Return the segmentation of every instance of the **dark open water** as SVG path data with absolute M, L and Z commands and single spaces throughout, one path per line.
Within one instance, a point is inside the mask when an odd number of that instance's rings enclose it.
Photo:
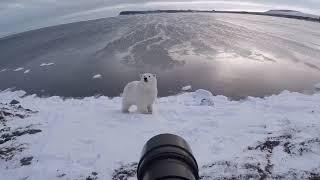
M 264 96 L 280 92 L 286 89 L 292 91 L 305 92 L 312 89 L 313 85 L 320 82 L 320 23 L 273 17 L 268 17 L 249 15 L 223 14 L 157 14 L 151 15 L 122 16 L 64 25 L 41 29 L 7 37 L 0 39 L 0 89 L 14 88 L 41 95 L 56 95 L 70 97 L 81 97 L 102 94 L 108 96 L 118 96 L 127 82 L 138 79 L 141 72 L 150 72 L 158 74 L 158 87 L 160 97 L 180 93 L 182 86 L 191 85 L 193 90 L 201 88 L 209 90 L 215 94 L 221 94 L 236 99 L 248 96 Z M 101 78 L 94 79 L 93 75 L 101 74 Z M 39 66 L 44 63 L 55 63 L 51 65 Z M 16 72 L 20 67 L 25 69 Z

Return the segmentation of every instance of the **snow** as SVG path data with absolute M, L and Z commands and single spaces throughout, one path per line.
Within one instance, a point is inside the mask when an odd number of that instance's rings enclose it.
M 173 133 L 181 136 L 187 140 L 191 146 L 200 168 L 200 174 L 206 179 L 224 177 L 228 179 L 232 177 L 262 176 L 261 172 L 273 177 L 282 176 L 288 179 L 305 179 L 311 172 L 320 174 L 320 103 L 320 94 L 307 95 L 285 91 L 281 94 L 263 98 L 254 98 L 250 97 L 241 101 L 231 101 L 225 96 L 214 96 L 209 92 L 202 89 L 195 92 L 190 92 L 175 96 L 159 98 L 155 106 L 155 112 L 151 115 L 144 115 L 136 113 L 124 114 L 120 112 L 121 98 L 95 97 L 88 97 L 81 99 L 64 99 L 60 97 L 53 97 L 41 98 L 34 95 L 24 96 L 25 92 L 19 91 L 14 92 L 8 91 L 0 92 L 0 103 L 7 103 L 14 99 L 20 101 L 22 106 L 38 112 L 23 120 L 14 118 L 6 125 L 12 129 L 29 126 L 43 130 L 38 134 L 22 136 L 13 141 L 0 144 L 0 148 L 21 143 L 26 146 L 25 150 L 15 155 L 12 160 L 6 161 L 0 159 L 0 169 L 1 179 L 18 180 L 27 177 L 32 180 L 51 179 L 85 179 L 88 175 L 92 176 L 96 171 L 98 179 L 112 179 L 115 175 L 116 169 L 134 170 L 144 143 L 153 136 L 162 133 Z M 34 156 L 30 166 L 20 166 L 20 158 Z M 202 102 L 204 98 L 208 102 L 214 102 L 214 106 Z M 131 180 L 136 179 L 130 176 Z
M 24 73 L 25 74 L 29 73 L 31 70 L 29 69 L 27 70 L 25 70 Z
M 24 69 L 23 67 L 20 67 L 13 70 L 16 72 L 20 71 Z
M 102 78 L 102 75 L 101 74 L 97 74 L 92 77 L 94 79 L 98 79 Z
M 0 72 L 4 72 L 8 70 L 7 69 L 4 69 L 0 70 Z
M 191 90 L 192 86 L 191 85 L 187 85 L 188 86 L 181 87 L 183 88 L 180 90 L 185 91 Z
M 41 67 L 46 66 L 50 66 L 55 64 L 53 63 L 43 63 L 40 65 Z

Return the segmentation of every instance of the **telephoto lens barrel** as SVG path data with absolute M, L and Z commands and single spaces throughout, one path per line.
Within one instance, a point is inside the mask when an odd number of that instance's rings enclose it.
M 138 180 L 199 180 L 198 165 L 193 155 L 190 147 L 186 141 L 182 138 L 176 135 L 170 134 L 161 134 L 151 138 L 145 145 L 142 152 L 137 171 L 137 176 Z

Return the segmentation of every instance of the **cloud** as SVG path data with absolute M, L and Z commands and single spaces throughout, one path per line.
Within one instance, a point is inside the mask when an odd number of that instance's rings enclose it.
M 126 10 L 166 9 L 199 9 L 232 10 L 264 11 L 270 9 L 292 9 L 302 11 L 307 13 L 320 14 L 320 0 L 234 0 L 174 0 L 159 0 L 155 1 L 147 0 L 135 0 L 134 2 L 130 0 L 41 0 L 0 0 L 0 36 L 12 33 L 20 32 L 32 29 L 59 24 L 84 20 L 95 19 L 104 17 L 115 16 L 121 11 Z

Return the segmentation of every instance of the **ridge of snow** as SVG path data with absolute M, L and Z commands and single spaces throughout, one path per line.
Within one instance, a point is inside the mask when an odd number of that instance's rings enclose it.
M 191 147 L 200 167 L 200 173 L 205 179 L 227 177 L 225 178 L 237 177 L 246 173 L 256 173 L 254 177 L 263 175 L 262 170 L 267 176 L 283 176 L 289 178 L 294 175 L 300 179 L 306 176 L 306 171 L 320 173 L 319 161 L 320 157 L 320 94 L 308 95 L 285 91 L 278 95 L 262 98 L 256 98 L 250 97 L 242 101 L 230 101 L 226 96 L 213 96 L 210 92 L 203 90 L 196 91 L 174 96 L 159 98 L 155 106 L 155 112 L 151 115 L 146 115 L 134 113 L 126 114 L 120 113 L 121 98 L 96 97 L 88 97 L 81 99 L 64 99 L 58 96 L 42 98 L 33 95 L 26 96 L 24 91 L 0 91 L 0 103 L 7 103 L 14 99 L 18 100 L 22 106 L 39 112 L 23 120 L 9 120 L 7 126 L 13 129 L 31 125 L 43 131 L 34 135 L 27 135 L 6 143 L 0 144 L 0 148 L 12 144 L 22 143 L 28 146 L 25 150 L 16 154 L 12 160 L 6 161 L 0 160 L 0 173 L 3 179 L 16 180 L 26 178 L 35 180 L 60 178 L 63 179 L 84 179 L 89 174 L 97 174 L 98 179 L 111 179 L 115 176 L 115 169 L 125 167 L 134 170 L 144 143 L 153 136 L 162 133 L 173 133 L 181 136 L 187 140 Z M 21 158 L 33 156 L 30 166 L 19 166 Z M 201 104 L 203 99 L 209 99 L 215 102 L 215 106 Z M 271 143 L 271 147 L 263 144 Z M 270 175 L 266 169 L 270 168 Z M 257 167 L 260 171 L 252 168 Z

